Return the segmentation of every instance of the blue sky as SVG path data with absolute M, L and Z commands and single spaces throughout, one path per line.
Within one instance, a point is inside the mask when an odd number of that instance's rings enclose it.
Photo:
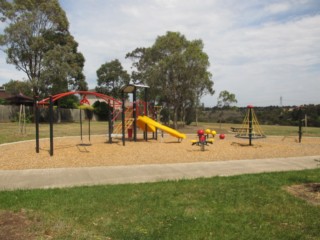
M 79 50 L 86 58 L 84 72 L 90 88 L 94 88 L 96 84 L 96 71 L 104 62 L 119 59 L 124 67 L 130 72 L 131 61 L 125 58 L 126 53 L 130 52 L 138 47 L 149 47 L 154 43 L 157 36 L 164 35 L 168 31 L 177 31 L 186 36 L 188 40 L 202 39 L 204 43 L 204 51 L 208 54 L 211 65 L 209 70 L 213 75 L 214 86 L 216 93 L 212 96 L 207 96 L 202 99 L 206 106 L 215 106 L 220 91 L 226 90 L 235 94 L 238 101 L 237 106 L 245 106 L 251 104 L 258 106 L 280 105 L 280 96 L 284 105 L 320 104 L 320 0 L 314 0 L 249 0 L 245 1 L 233 0 L 138 0 L 134 1 L 124 0 L 60 0 L 60 4 L 66 12 L 70 25 L 71 33 L 79 44 Z M 22 72 L 18 72 L 14 67 L 5 63 L 5 55 L 0 52 L 0 85 L 12 79 L 19 79 L 26 78 Z

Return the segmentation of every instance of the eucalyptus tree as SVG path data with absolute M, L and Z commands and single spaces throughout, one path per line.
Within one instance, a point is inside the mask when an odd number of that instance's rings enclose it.
M 237 100 L 235 94 L 231 93 L 226 90 L 224 90 L 220 92 L 218 99 L 217 105 L 221 110 L 219 116 L 220 128 L 221 130 L 221 124 L 223 113 L 223 109 L 229 108 L 232 104 L 237 103 Z
M 154 44 L 148 48 L 138 48 L 125 56 L 133 60 L 133 66 L 136 70 L 132 74 L 133 79 L 137 81 L 141 81 L 149 85 L 151 90 L 150 95 L 157 101 L 161 101 L 166 104 L 168 108 L 173 110 L 173 117 L 174 127 L 177 128 L 178 112 L 185 109 L 191 104 L 195 103 L 204 93 L 214 94 L 213 83 L 211 79 L 211 74 L 208 70 L 209 64 L 209 59 L 207 54 L 203 52 L 203 42 L 200 40 L 189 41 L 183 35 L 178 32 L 168 32 L 163 36 L 158 36 Z
M 120 89 L 122 85 L 129 84 L 130 80 L 130 75 L 126 72 L 128 71 L 124 70 L 119 60 L 117 59 L 116 59 L 109 62 L 102 64 L 96 73 L 98 78 L 97 80 L 97 84 L 96 91 L 104 94 L 111 95 L 112 97 L 120 99 L 121 97 Z
M 27 96 L 32 96 L 31 85 L 30 87 L 30 82 L 17 80 L 10 80 L 10 81 L 2 85 L 5 87 L 6 92 L 7 92 L 13 95 L 16 95 L 21 93 Z
M 85 60 L 82 54 L 77 51 L 78 44 L 71 35 L 68 30 L 69 24 L 65 13 L 59 4 L 59 0 L 0 0 L 0 7 L 1 21 L 7 23 L 3 33 L 0 36 L 0 44 L 4 46 L 4 50 L 7 56 L 7 63 L 15 65 L 16 69 L 24 72 L 27 76 L 28 80 L 31 84 L 34 95 L 46 95 L 68 90 L 77 89 L 82 90 L 87 88 L 85 77 L 82 72 Z
M 226 90 L 222 90 L 219 95 L 217 104 L 219 108 L 229 108 L 232 104 L 237 103 L 237 100 L 235 94 L 231 93 Z

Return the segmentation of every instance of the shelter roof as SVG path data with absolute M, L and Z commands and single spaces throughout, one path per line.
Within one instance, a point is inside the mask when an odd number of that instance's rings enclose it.
M 25 94 L 20 93 L 19 94 L 8 97 L 6 99 L 9 103 L 14 104 L 18 104 L 33 105 L 34 101 L 33 98 L 23 95 Z
M 0 99 L 5 99 L 11 96 L 11 94 L 4 91 L 0 91 Z
M 141 84 L 129 84 L 121 87 L 121 91 L 125 93 L 133 93 L 136 88 L 149 88 L 149 86 Z

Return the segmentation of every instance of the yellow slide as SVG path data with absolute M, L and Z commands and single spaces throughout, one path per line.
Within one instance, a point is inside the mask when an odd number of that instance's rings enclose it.
M 141 122 L 148 125 L 150 127 L 158 128 L 159 129 L 165 132 L 166 132 L 172 136 L 177 138 L 184 139 L 186 138 L 186 135 L 177 131 L 173 129 L 163 125 L 146 116 L 139 116 L 137 120 L 137 122 Z
M 141 116 L 139 116 L 137 120 L 137 125 L 141 130 L 145 131 L 145 127 L 147 124 L 147 131 L 150 132 L 155 132 L 156 130 L 157 129 L 153 126 L 148 124 L 141 120 Z

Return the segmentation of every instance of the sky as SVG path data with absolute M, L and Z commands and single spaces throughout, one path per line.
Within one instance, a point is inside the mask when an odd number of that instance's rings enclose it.
M 158 36 L 163 36 L 168 31 L 180 32 L 189 40 L 201 39 L 204 44 L 204 52 L 209 55 L 210 66 L 208 70 L 212 73 L 212 79 L 214 83 L 215 95 L 202 97 L 202 101 L 206 107 L 216 106 L 219 93 L 224 90 L 234 93 L 238 102 L 236 106 L 242 107 L 250 104 L 256 106 L 269 106 L 313 104 L 320 104 L 320 0 L 248 0 L 244 1 L 234 0 L 80 0 L 58 0 L 66 13 L 70 24 L 69 30 L 79 44 L 78 50 L 83 54 L 86 60 L 84 71 L 89 88 L 93 89 L 96 85 L 96 71 L 103 64 L 117 58 L 130 74 L 132 61 L 124 58 L 126 54 L 139 47 L 151 47 Z M 12 79 L 26 79 L 24 73 L 17 71 L 14 66 L 6 64 L 6 55 L 1 51 L 0 56 L 0 86 Z M 4 28 L 2 23 L 0 30 Z

